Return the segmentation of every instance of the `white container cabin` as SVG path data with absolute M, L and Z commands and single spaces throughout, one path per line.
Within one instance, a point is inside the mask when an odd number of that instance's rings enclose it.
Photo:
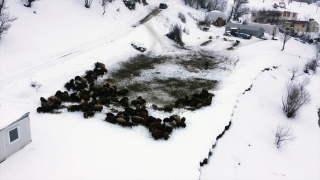
M 13 113 L 9 118 L 4 114 L 8 114 L 11 112 L 17 112 L 12 110 L 6 111 L 8 110 L 1 107 L 0 110 L 0 162 L 2 162 L 11 155 L 24 147 L 32 141 L 31 138 L 30 121 L 29 112 L 22 114 Z M 20 118 L 18 117 L 21 116 Z

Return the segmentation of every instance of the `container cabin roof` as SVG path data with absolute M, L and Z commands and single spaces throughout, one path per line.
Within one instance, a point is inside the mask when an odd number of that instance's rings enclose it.
M 17 109 L 13 107 L 4 107 L 2 104 L 0 107 L 0 130 L 4 129 L 5 128 L 21 118 L 21 117 L 27 113 L 28 112 Z

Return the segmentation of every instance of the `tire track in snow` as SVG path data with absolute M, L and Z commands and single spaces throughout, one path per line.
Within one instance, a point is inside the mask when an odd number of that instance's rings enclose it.
M 151 50 L 154 49 L 155 49 L 157 43 L 158 44 L 159 44 L 162 50 L 163 53 L 166 49 L 166 46 L 165 48 L 164 44 L 159 36 L 152 26 L 149 25 L 149 23 L 146 23 L 144 24 L 145 26 L 153 37 L 154 37 L 153 42 L 151 46 Z

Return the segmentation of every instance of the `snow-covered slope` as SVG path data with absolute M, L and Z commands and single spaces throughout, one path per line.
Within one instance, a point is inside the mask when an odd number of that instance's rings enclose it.
M 319 179 L 320 156 L 319 152 L 320 146 L 320 138 L 318 122 L 317 109 L 320 103 L 320 76 L 319 72 L 311 76 L 302 72 L 302 67 L 308 58 L 306 55 L 310 54 L 311 47 L 294 40 L 290 40 L 284 52 L 280 51 L 280 43 L 275 44 L 271 41 L 253 45 L 254 44 L 239 48 L 237 53 L 241 59 L 234 72 L 245 62 L 246 71 L 251 74 L 257 63 L 267 66 L 272 64 L 278 67 L 277 69 L 270 68 L 270 71 L 261 72 L 253 79 L 248 82 L 243 79 L 231 83 L 243 83 L 247 82 L 252 84 L 251 90 L 240 95 L 234 108 L 231 127 L 217 144 L 209 160 L 209 164 L 201 169 L 201 179 Z M 299 67 L 299 75 L 295 81 L 302 82 L 305 78 L 309 79 L 310 83 L 307 87 L 311 95 L 312 100 L 311 103 L 302 108 L 301 114 L 293 119 L 289 119 L 284 116 L 281 107 L 281 101 L 285 85 L 291 78 L 292 74 L 290 70 L 294 66 Z M 281 149 L 277 149 L 273 143 L 274 139 L 271 129 L 276 127 L 280 123 L 284 123 L 290 125 L 294 131 L 295 140 L 291 142 Z M 234 76 L 241 76 L 242 73 L 235 73 Z M 231 77 L 232 80 L 237 78 Z M 259 49 L 253 47 L 259 47 Z

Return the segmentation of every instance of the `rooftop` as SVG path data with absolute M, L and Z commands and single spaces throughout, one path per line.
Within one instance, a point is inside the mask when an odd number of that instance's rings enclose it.
M 1 130 L 5 128 L 21 118 L 21 117 L 27 113 L 28 112 L 24 111 L 11 107 L 6 107 L 0 106 L 0 130 Z M 7 115 L 9 114 L 10 116 Z M 6 118 L 9 117 L 11 118 Z
M 226 26 L 226 27 L 230 27 L 230 29 L 233 28 L 241 28 L 245 29 L 259 31 L 257 30 L 263 29 L 262 27 L 247 25 L 239 24 L 235 23 L 231 23 L 229 22 Z

